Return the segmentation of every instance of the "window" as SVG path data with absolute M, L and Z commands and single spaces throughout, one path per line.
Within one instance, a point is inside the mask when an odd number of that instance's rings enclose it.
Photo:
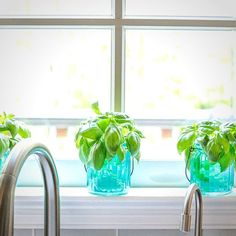
M 235 120 L 236 108 L 236 71 L 236 4 L 234 0 L 200 1 L 170 0 L 129 0 L 49 1 L 39 2 L 34 0 L 26 1 L 10 0 L 12 1 L 0 1 L 0 78 L 1 82 L 0 93 L 0 106 L 2 111 L 15 113 L 18 118 L 30 124 L 33 136 L 45 142 L 57 160 L 57 165 L 61 184 L 72 186 L 85 183 L 83 166 L 78 162 L 78 154 L 73 142 L 77 126 L 82 119 L 91 115 L 90 104 L 98 99 L 102 110 L 124 111 L 134 118 L 146 137 L 142 143 L 142 161 L 136 168 L 133 179 L 133 186 L 172 186 L 178 177 L 180 186 L 185 184 L 183 159 L 177 154 L 176 144 L 180 126 L 198 119 L 216 118 L 227 120 Z M 22 184 L 30 185 L 27 179 L 22 176 Z M 180 171 L 173 173 L 170 166 L 174 166 Z M 148 170 L 145 178 L 139 173 Z M 34 167 L 31 167 L 32 173 L 36 173 Z

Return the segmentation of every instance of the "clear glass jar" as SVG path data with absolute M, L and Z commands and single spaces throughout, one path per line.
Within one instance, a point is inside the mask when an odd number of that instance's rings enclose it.
M 9 151 L 8 151 L 4 153 L 3 156 L 0 157 L 0 175 L 2 172 L 2 168 L 3 170 L 4 165 L 9 154 Z
M 89 166 L 87 168 L 87 183 L 88 191 L 93 194 L 106 196 L 121 195 L 127 194 L 128 191 L 130 186 L 131 163 L 131 156 L 129 152 L 126 152 L 126 154 L 125 159 L 121 162 L 116 154 L 110 161 L 106 160 L 105 161 L 103 167 L 99 170 L 95 170 L 93 167 Z
M 220 161 L 216 162 L 210 162 L 205 152 L 202 150 L 200 145 L 196 145 L 191 155 L 190 166 L 190 183 L 196 183 L 199 187 L 202 193 L 206 195 L 214 196 L 227 194 L 231 192 L 234 185 L 234 161 L 232 157 L 232 159 L 227 167 L 222 165 Z

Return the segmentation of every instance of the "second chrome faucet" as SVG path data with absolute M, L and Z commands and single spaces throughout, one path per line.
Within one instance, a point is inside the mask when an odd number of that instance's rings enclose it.
M 191 184 L 188 189 L 186 194 L 185 199 L 183 210 L 183 212 L 181 216 L 181 221 L 180 230 L 183 232 L 189 232 L 191 227 L 191 209 L 193 197 L 195 197 L 195 221 L 194 232 L 194 236 L 202 236 L 202 211 L 203 213 L 202 195 L 200 190 L 196 184 Z

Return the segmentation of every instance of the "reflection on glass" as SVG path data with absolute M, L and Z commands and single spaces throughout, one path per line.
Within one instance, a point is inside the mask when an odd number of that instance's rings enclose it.
M 79 118 L 88 116 L 91 110 L 90 107 L 91 103 L 98 100 L 103 110 L 110 110 L 111 56 L 111 29 L 105 29 L 53 28 L 22 29 L 16 28 L 7 29 L 0 28 L 0 55 L 1 59 L 0 68 L 0 78 L 1 82 L 0 91 L 0 104 L 1 110 L 14 114 L 18 117 L 55 118 Z
M 136 118 L 182 119 L 228 118 L 235 116 L 236 108 L 236 96 L 235 92 L 236 84 L 235 72 L 236 60 L 236 40 L 234 31 L 195 30 L 165 29 L 167 30 L 142 30 L 126 29 L 125 62 L 125 108 L 126 112 Z

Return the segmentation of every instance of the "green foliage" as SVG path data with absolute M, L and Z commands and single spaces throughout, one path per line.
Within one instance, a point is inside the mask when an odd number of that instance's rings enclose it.
M 180 155 L 184 152 L 185 156 L 185 160 L 188 165 L 187 167 L 189 168 L 189 158 L 191 158 L 190 150 L 195 147 L 195 144 L 198 143 L 207 155 L 210 163 L 214 163 L 219 162 L 221 167 L 221 171 L 224 171 L 232 162 L 232 161 L 236 159 L 236 123 L 223 123 L 219 121 L 204 121 L 192 124 L 182 128 L 177 144 L 177 148 Z
M 106 128 L 104 135 L 105 146 L 109 154 L 112 156 L 116 154 L 117 150 L 121 144 L 122 138 L 121 131 L 120 133 L 119 127 L 112 123 Z
M 79 151 L 80 160 L 86 165 L 93 166 L 96 170 L 100 170 L 104 164 L 105 160 L 110 161 L 116 154 L 118 157 L 121 162 L 125 159 L 125 155 L 126 151 L 129 151 L 132 157 L 139 161 L 140 157 L 140 144 L 141 138 L 145 138 L 144 137 L 141 131 L 135 128 L 134 121 L 127 115 L 123 113 L 117 112 L 111 112 L 101 113 L 98 103 L 92 104 L 92 108 L 97 117 L 88 119 L 82 122 L 79 127 L 78 131 L 75 137 L 75 142 L 76 146 Z
M 31 134 L 29 130 L 24 123 L 16 120 L 15 119 L 13 114 L 9 114 L 3 113 L 0 117 L 0 159 L 4 154 L 5 152 L 11 150 L 15 145 L 18 142 L 22 139 L 27 138 L 31 136 Z
M 130 153 L 134 156 L 136 156 L 138 154 L 140 147 L 140 139 L 139 135 L 135 132 L 132 132 L 128 134 L 126 140 L 127 145 L 129 150 L 130 150 Z
M 91 105 L 91 106 L 94 112 L 99 115 L 100 113 L 101 115 L 101 111 L 100 111 L 98 102 L 96 102 Z
M 105 143 L 100 140 L 98 140 L 91 148 L 90 153 L 89 151 L 89 156 L 88 163 L 94 167 L 94 168 L 98 170 L 101 169 L 104 163 L 106 155 L 106 152 L 104 144 Z

